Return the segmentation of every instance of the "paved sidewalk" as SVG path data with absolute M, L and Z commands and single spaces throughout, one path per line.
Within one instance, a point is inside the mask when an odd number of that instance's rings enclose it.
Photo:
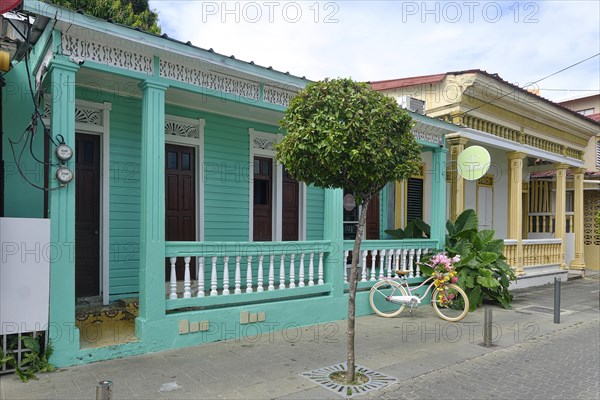
M 595 320 L 567 326 L 556 331 L 507 348 L 451 366 L 443 368 L 383 389 L 370 395 L 375 398 L 392 399 L 436 399 L 442 392 L 446 398 L 477 399 L 600 399 L 600 348 L 599 322 Z
M 540 369 L 549 353 L 558 358 L 563 351 L 569 366 L 564 370 L 565 378 L 577 388 L 580 376 L 574 369 L 582 355 L 598 358 L 598 334 L 600 283 L 597 274 L 589 277 L 562 283 L 561 325 L 553 324 L 553 286 L 516 290 L 513 311 L 493 307 L 495 347 L 482 348 L 483 309 L 470 313 L 461 323 L 448 323 L 436 317 L 430 307 L 421 307 L 412 319 L 407 312 L 393 319 L 370 316 L 357 318 L 356 363 L 395 377 L 400 383 L 362 397 L 371 398 L 437 398 L 429 379 L 443 383 L 446 377 L 464 376 L 485 369 L 491 374 L 500 369 L 510 374 L 512 369 L 529 365 L 531 370 Z M 40 380 L 22 383 L 14 375 L 0 376 L 0 399 L 94 399 L 96 382 L 103 379 L 113 380 L 113 399 L 252 399 L 275 398 L 304 399 L 325 398 L 338 399 L 342 398 L 301 376 L 300 373 L 346 361 L 345 320 L 332 323 L 275 332 L 265 332 L 258 336 L 60 369 L 53 373 L 38 375 Z M 480 392 L 471 391 L 481 387 L 476 379 L 464 380 L 461 394 L 453 392 L 452 397 L 475 398 L 487 393 L 487 398 L 503 397 L 503 386 L 509 391 L 511 380 L 502 384 L 492 376 L 488 383 L 497 383 L 493 390 Z M 543 385 L 543 372 L 538 371 L 542 384 L 513 377 L 521 390 L 534 385 Z M 581 398 L 598 398 L 592 385 L 577 395 Z M 566 343 L 577 341 L 579 355 L 568 355 Z M 586 380 L 597 377 L 599 368 L 596 363 Z M 526 351 L 534 362 L 525 361 L 518 351 Z M 515 391 L 508 397 L 519 398 L 518 393 L 528 393 Z M 447 387 L 443 384 L 436 389 L 446 393 Z M 559 391 L 552 391 L 555 397 L 561 396 Z

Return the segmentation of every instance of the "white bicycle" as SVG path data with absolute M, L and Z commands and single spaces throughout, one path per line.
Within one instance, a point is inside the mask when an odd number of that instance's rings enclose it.
M 426 298 L 434 286 L 434 277 L 430 277 L 417 286 L 411 287 L 406 278 L 407 271 L 396 271 L 398 278 L 384 278 L 378 282 L 371 288 L 369 299 L 372 309 L 380 316 L 388 318 L 398 316 L 408 304 L 412 316 L 412 310 L 420 305 L 422 300 Z M 469 308 L 469 300 L 464 290 L 455 284 L 450 283 L 435 287 L 431 293 L 431 303 L 437 315 L 446 321 L 455 322 L 462 320 L 467 315 Z M 412 292 L 428 284 L 427 289 L 421 297 L 415 296 Z

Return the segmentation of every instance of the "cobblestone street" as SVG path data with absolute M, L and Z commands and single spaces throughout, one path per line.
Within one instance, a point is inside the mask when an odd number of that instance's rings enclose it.
M 450 398 L 473 399 L 596 399 L 600 399 L 600 361 L 599 324 L 597 320 L 586 323 L 579 323 L 564 327 L 553 333 L 533 338 L 523 343 L 463 362 L 457 365 L 443 368 L 403 382 L 380 392 L 373 393 L 373 397 L 392 399 L 431 399 Z

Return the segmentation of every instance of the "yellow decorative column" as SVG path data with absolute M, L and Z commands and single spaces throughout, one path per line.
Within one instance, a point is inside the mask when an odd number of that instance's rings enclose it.
M 447 135 L 447 141 L 450 151 L 450 160 L 449 164 L 450 172 L 450 182 L 451 186 L 450 191 L 450 213 L 449 220 L 454 221 L 464 210 L 465 199 L 464 182 L 463 177 L 459 174 L 457 162 L 459 155 L 464 149 L 468 139 L 457 135 Z
M 508 211 L 509 216 L 508 225 L 508 239 L 517 240 L 517 265 L 512 265 L 517 275 L 524 275 L 523 266 L 522 226 L 522 193 L 523 171 L 523 160 L 526 156 L 526 153 L 520 152 L 508 152 L 507 155 L 509 162 L 509 188 Z
M 563 270 L 567 268 L 565 261 L 565 249 L 566 227 L 566 171 L 569 165 L 565 164 L 556 164 L 556 192 L 555 225 L 555 229 L 554 238 L 561 239 L 560 252 L 560 266 Z
M 584 250 L 584 203 L 583 199 L 584 193 L 584 178 L 585 168 L 572 168 L 574 179 L 574 225 L 575 241 L 574 258 L 570 264 L 570 268 L 576 270 L 585 271 Z

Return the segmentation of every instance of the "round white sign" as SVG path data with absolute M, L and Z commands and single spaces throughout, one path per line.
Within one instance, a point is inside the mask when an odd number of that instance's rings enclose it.
M 458 172 L 464 179 L 472 181 L 480 178 L 489 170 L 491 158 L 489 152 L 484 148 L 480 146 L 470 146 L 460 153 L 457 162 L 457 166 Z

